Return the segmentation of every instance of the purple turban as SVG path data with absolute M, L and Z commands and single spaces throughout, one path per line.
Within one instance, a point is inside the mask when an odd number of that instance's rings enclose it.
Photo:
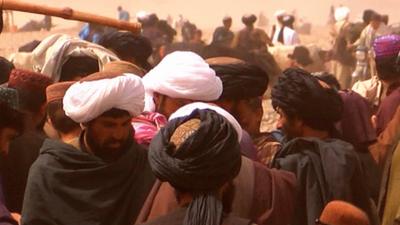
M 375 52 L 375 56 L 377 60 L 382 59 L 380 58 L 397 57 L 400 51 L 400 35 L 396 35 L 394 34 L 392 35 L 387 35 L 379 37 L 374 41 L 373 46 Z

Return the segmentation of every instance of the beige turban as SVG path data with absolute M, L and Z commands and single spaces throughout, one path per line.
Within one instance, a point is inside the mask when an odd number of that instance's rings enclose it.
M 132 74 L 126 74 L 112 78 L 89 81 L 81 81 L 74 84 L 68 89 L 63 99 L 64 109 L 66 115 L 76 122 L 81 123 L 88 122 L 96 118 L 105 112 L 113 108 L 124 110 L 129 112 L 131 116 L 135 116 L 139 115 L 143 112 L 144 104 L 144 88 L 140 77 Z
M 188 104 L 180 108 L 169 117 L 169 121 L 170 121 L 176 118 L 189 116 L 195 109 L 208 109 L 212 110 L 221 115 L 226 119 L 229 121 L 236 131 L 238 135 L 238 141 L 240 142 L 242 138 L 242 129 L 240 125 L 236 119 L 228 112 L 222 108 L 216 105 L 205 103 L 200 102 L 196 102 L 194 103 Z
M 350 14 L 350 9 L 348 7 L 342 6 L 340 7 L 338 7 L 335 11 L 334 15 L 335 19 L 337 22 L 347 20 L 349 18 Z
M 215 75 L 215 71 L 211 69 L 207 63 L 198 55 L 192 52 L 177 51 L 168 55 L 153 69 L 143 77 L 143 82 L 146 90 L 145 111 L 153 112 L 155 109 L 153 98 L 154 91 L 155 92 L 174 98 L 178 98 L 202 101 L 211 101 L 216 100 L 220 97 L 223 88 L 221 80 Z

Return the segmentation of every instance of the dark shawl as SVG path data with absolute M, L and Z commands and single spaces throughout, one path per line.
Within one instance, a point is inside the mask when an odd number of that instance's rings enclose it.
M 4 193 L 7 207 L 10 211 L 14 212 L 21 213 L 25 190 L 27 182 L 29 171 L 30 168 L 39 155 L 40 148 L 41 148 L 46 136 L 42 131 L 36 130 L 26 131 L 23 135 L 14 139 L 10 144 L 10 150 L 5 164 L 4 179 Z
M 142 225 L 182 225 L 182 221 L 183 221 L 186 214 L 186 208 L 180 208 L 166 215 L 158 218 L 145 223 Z M 250 220 L 244 219 L 230 215 L 228 215 L 223 218 L 222 223 L 221 225 L 251 225 L 252 223 Z
M 55 224 L 60 225 L 101 225 L 128 225 L 134 222 L 155 180 L 147 161 L 147 151 L 135 143 L 115 162 L 107 163 L 95 156 L 79 150 L 70 145 L 53 140 L 47 139 L 44 143 L 37 161 L 32 166 L 29 174 L 22 214 L 22 224 L 37 225 Z
M 291 172 L 281 171 L 267 168 L 261 164 L 242 156 L 242 166 L 239 175 L 233 180 L 235 191 L 232 208 L 232 214 L 241 218 L 249 219 L 259 225 L 286 225 L 290 223 L 293 214 L 296 184 L 296 180 L 294 176 Z M 138 219 L 137 223 L 149 221 L 170 213 L 179 207 L 175 195 L 174 189 L 167 183 L 162 183 L 158 181 L 154 186 L 152 191 L 148 198 Z
M 277 154 L 272 166 L 276 168 L 291 171 L 297 175 L 298 183 L 297 199 L 295 209 L 295 215 L 292 222 L 293 225 L 314 225 L 316 220 L 320 215 L 326 204 L 332 200 L 341 200 L 349 202 L 362 209 L 371 217 L 371 210 L 369 205 L 369 201 L 363 174 L 361 168 L 360 162 L 352 146 L 345 142 L 335 139 L 331 139 L 323 141 L 315 138 L 296 138 L 286 144 L 282 150 Z

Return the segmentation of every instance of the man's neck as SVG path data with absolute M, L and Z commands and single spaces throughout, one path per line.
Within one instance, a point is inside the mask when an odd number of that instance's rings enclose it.
M 303 133 L 302 137 L 310 137 L 322 139 L 326 139 L 330 137 L 330 135 L 328 131 L 323 131 L 317 130 L 307 127 L 305 127 L 303 131 Z
M 60 133 L 60 138 L 62 142 L 67 143 L 71 143 L 74 139 L 78 138 L 81 132 L 80 128 L 75 130 L 68 133 Z

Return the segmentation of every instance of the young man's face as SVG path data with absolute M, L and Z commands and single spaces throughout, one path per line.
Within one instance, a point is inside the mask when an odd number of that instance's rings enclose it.
M 154 96 L 154 100 L 156 107 L 156 112 L 160 113 L 168 118 L 176 111 L 183 106 L 184 106 L 192 102 L 191 100 L 185 99 L 173 98 L 163 95 L 157 93 L 156 92 Z
M 260 132 L 260 128 L 263 115 L 262 100 L 261 96 L 260 98 L 256 97 L 251 99 L 241 100 L 237 106 L 234 113 L 243 129 L 247 131 L 251 136 L 255 136 L 259 134 Z
M 11 128 L 4 128 L 0 130 L 0 147 L 1 155 L 5 156 L 8 154 L 9 150 L 9 145 L 12 140 L 13 139 L 18 136 L 18 132 L 15 129 Z
M 131 117 L 128 113 L 127 115 L 117 117 L 101 116 L 92 121 L 88 123 L 86 133 L 86 139 L 89 146 L 93 153 L 101 158 L 106 159 L 112 160 L 117 158 L 128 148 L 132 141 L 133 128 L 131 124 Z

